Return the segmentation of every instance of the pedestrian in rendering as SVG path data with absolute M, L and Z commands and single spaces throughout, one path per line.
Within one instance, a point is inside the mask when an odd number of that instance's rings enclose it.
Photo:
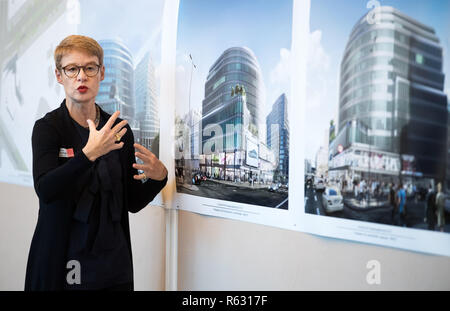
M 399 215 L 399 225 L 405 227 L 406 227 L 406 213 L 407 215 L 406 208 L 406 192 L 404 188 L 402 183 L 400 183 L 398 188 L 397 195 L 397 203 Z
M 445 195 L 442 191 L 442 184 L 439 182 L 437 186 L 436 205 L 437 226 L 441 232 L 444 232 L 445 220 Z
M 391 213 L 391 222 L 394 226 L 396 223 L 395 219 L 396 211 L 396 197 L 395 188 L 395 184 L 391 183 L 389 187 L 388 201 L 391 208 L 392 208 Z
M 425 221 L 428 225 L 428 230 L 434 230 L 436 222 L 436 193 L 433 188 L 431 184 L 429 186 L 428 192 L 426 196 Z

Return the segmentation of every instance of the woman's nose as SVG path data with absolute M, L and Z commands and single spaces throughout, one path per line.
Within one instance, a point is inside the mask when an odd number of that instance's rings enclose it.
M 87 76 L 84 71 L 84 68 L 80 68 L 79 72 L 77 76 L 77 80 L 81 81 L 85 81 L 87 78 Z

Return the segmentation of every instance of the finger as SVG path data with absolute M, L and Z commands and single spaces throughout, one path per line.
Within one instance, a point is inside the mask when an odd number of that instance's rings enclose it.
M 108 120 L 104 127 L 108 129 L 110 129 L 120 114 L 120 111 L 116 111 Z
M 143 146 L 137 143 L 135 143 L 134 146 L 137 149 L 143 154 L 146 154 L 147 156 L 154 155 L 153 153 Z
M 116 143 L 118 143 L 120 141 L 127 131 L 127 129 L 125 128 L 123 129 L 119 132 L 115 134 L 114 133 L 110 134 L 113 136 L 115 144 Z
M 118 133 L 128 122 L 127 120 L 124 120 L 122 121 L 112 128 L 112 132 L 114 133 Z
M 143 174 L 138 174 L 140 175 L 134 175 L 133 178 L 137 180 L 141 180 L 149 177 L 147 177 L 147 176 Z
M 89 127 L 89 131 L 95 131 L 96 129 L 94 124 L 89 118 L 87 121 Z
M 123 128 L 120 132 L 119 130 L 119 133 L 116 133 L 121 137 L 119 138 L 123 138 L 123 137 L 127 131 L 127 128 Z
M 148 155 L 143 154 L 139 152 L 136 152 L 135 155 L 137 157 L 145 162 L 150 162 L 150 157 L 149 159 Z
M 146 165 L 145 165 L 134 163 L 133 165 L 133 169 L 134 167 L 135 169 L 145 171 L 146 167 L 147 169 Z

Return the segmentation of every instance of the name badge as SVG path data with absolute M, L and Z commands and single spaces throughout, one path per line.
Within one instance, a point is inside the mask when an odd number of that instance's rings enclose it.
M 73 148 L 67 148 L 69 149 L 64 148 L 60 148 L 59 153 L 59 157 L 70 158 L 70 157 L 74 157 L 74 153 Z

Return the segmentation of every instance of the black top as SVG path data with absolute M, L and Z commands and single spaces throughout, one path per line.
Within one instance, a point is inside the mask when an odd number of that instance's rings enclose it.
M 81 178 L 88 181 L 82 187 L 81 198 L 77 205 L 72 226 L 67 257 L 67 261 L 76 260 L 80 263 L 80 270 L 81 284 L 69 283 L 64 284 L 66 289 L 100 289 L 126 283 L 132 282 L 132 267 L 130 255 L 127 248 L 125 236 L 120 224 L 123 207 L 122 196 L 123 198 L 123 187 L 119 153 L 117 149 L 103 156 L 98 158 L 90 168 L 83 173 L 87 177 Z M 76 121 L 71 120 L 81 138 L 83 146 L 87 143 L 89 136 L 89 129 L 81 126 Z M 107 121 L 101 116 L 97 129 L 101 129 Z
M 32 136 L 34 188 L 39 198 L 39 214 L 28 257 L 25 285 L 25 290 L 61 290 L 67 287 L 67 277 L 72 267 L 67 264 L 72 259 L 80 259 L 82 286 L 97 288 L 117 284 L 123 281 L 127 282 L 133 274 L 131 244 L 128 212 L 136 213 L 146 206 L 157 195 L 167 182 L 167 177 L 161 181 L 149 180 L 144 183 L 132 177 L 138 173 L 132 166 L 135 162 L 133 132 L 127 124 L 127 133 L 121 138 L 124 143 L 123 148 L 109 153 L 93 162 L 88 159 L 82 151 L 86 141 L 86 135 L 71 118 L 64 100 L 60 107 L 48 113 L 34 124 Z M 61 148 L 73 150 L 73 157 L 59 156 Z M 101 118 L 103 123 L 111 116 L 101 109 Z M 121 269 L 111 268 L 110 264 L 115 267 L 121 266 Z M 123 120 L 118 118 L 114 125 Z

